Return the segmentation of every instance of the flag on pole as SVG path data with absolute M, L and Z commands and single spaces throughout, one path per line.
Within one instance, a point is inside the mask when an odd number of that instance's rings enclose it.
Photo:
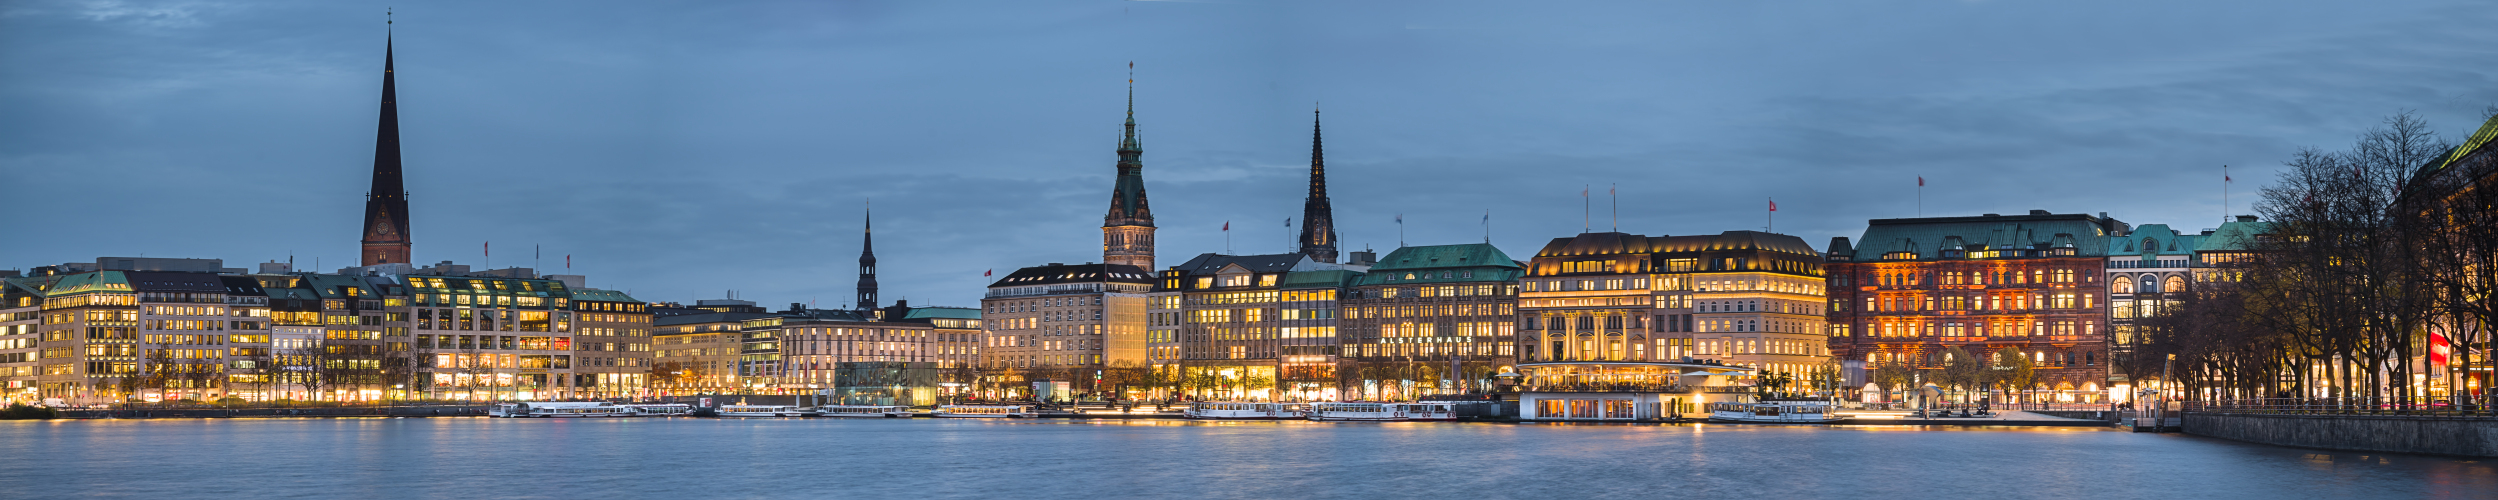
M 1222 228 L 1223 231 L 1228 231 L 1229 229 L 1229 224 L 1227 220 L 1223 225 Z
M 1921 187 L 1925 186 L 1925 181 L 1921 176 L 1917 176 L 1917 186 Z
M 2448 365 L 2451 346 L 2448 340 L 2442 333 L 2432 331 L 2429 337 L 2430 345 L 2429 358 L 2432 365 Z
M 484 243 L 482 249 L 484 255 L 490 257 L 491 253 L 490 248 L 490 240 Z
M 984 274 L 983 275 L 984 277 L 988 277 L 993 275 L 993 269 L 989 269 L 991 270 L 984 270 Z
M 1775 203 L 1774 199 L 1769 199 L 1768 209 L 1770 212 L 1774 212 L 1778 210 L 1777 204 Z
M 571 257 L 568 253 L 565 257 L 565 263 L 566 269 L 572 268 Z
M 1401 213 L 1395 216 L 1395 222 L 1401 224 L 1402 222 L 1402 217 Z
M 1291 227 L 1293 218 L 1287 217 L 1283 223 L 1284 227 Z

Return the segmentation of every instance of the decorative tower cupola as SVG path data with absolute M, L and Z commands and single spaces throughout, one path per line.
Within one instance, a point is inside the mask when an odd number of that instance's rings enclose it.
M 1154 270 L 1154 234 L 1156 230 L 1142 177 L 1141 144 L 1137 136 L 1133 102 L 1133 78 L 1130 82 L 1127 118 L 1117 150 L 1117 174 L 1113 196 L 1103 225 L 1104 261 L 1109 264 L 1131 265 Z

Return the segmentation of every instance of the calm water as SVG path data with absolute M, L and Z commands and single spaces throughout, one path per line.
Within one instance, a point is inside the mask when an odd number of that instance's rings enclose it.
M 2488 461 L 2275 448 L 2193 437 L 2100 430 L 1908 430 L 1872 427 L 1283 423 L 1203 424 L 1171 421 L 781 420 L 689 419 L 547 420 L 444 418 L 0 422 L 0 498 L 69 497 L 230 498 L 1215 498 L 1632 498 L 1757 499 L 1823 494 L 1869 498 L 1981 499 L 2020 498 L 2490 498 L 2498 495 L 2498 470 Z

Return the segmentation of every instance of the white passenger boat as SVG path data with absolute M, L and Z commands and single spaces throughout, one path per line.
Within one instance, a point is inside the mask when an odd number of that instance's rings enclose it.
M 932 416 L 950 418 L 1031 418 L 1037 416 L 1026 406 L 992 406 L 970 405 L 943 405 L 932 412 Z
M 1280 403 L 1232 402 L 1194 402 L 1183 413 L 1184 418 L 1207 420 L 1271 420 L 1297 418 L 1296 414 Z
M 1713 403 L 1709 405 L 1711 413 L 1710 421 L 1734 423 L 1787 423 L 1810 424 L 1829 423 L 1837 420 L 1826 401 L 1768 401 L 1753 403 Z
M 813 408 L 818 412 L 814 416 L 844 418 L 904 418 L 911 417 L 912 413 L 908 407 L 900 406 L 840 405 L 826 405 Z
M 636 409 L 607 402 L 519 402 L 499 404 L 489 415 L 507 418 L 585 418 L 608 417 L 632 417 L 641 415 Z
M 683 404 L 629 404 L 624 406 L 634 408 L 642 416 L 658 417 L 687 416 L 695 408 L 691 405 Z
M 1444 403 L 1323 402 L 1313 404 L 1307 415 L 1307 419 L 1319 421 L 1452 421 L 1457 419 L 1451 405 Z
M 815 412 L 801 407 L 789 405 L 724 405 L 718 409 L 717 416 L 722 417 L 796 417 L 813 416 Z

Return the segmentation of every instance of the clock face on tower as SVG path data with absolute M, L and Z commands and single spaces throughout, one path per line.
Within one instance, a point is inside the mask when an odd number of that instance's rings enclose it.
M 377 226 L 374 230 L 375 234 L 383 236 L 390 236 L 395 235 L 395 226 L 387 212 L 382 211 L 377 221 Z

